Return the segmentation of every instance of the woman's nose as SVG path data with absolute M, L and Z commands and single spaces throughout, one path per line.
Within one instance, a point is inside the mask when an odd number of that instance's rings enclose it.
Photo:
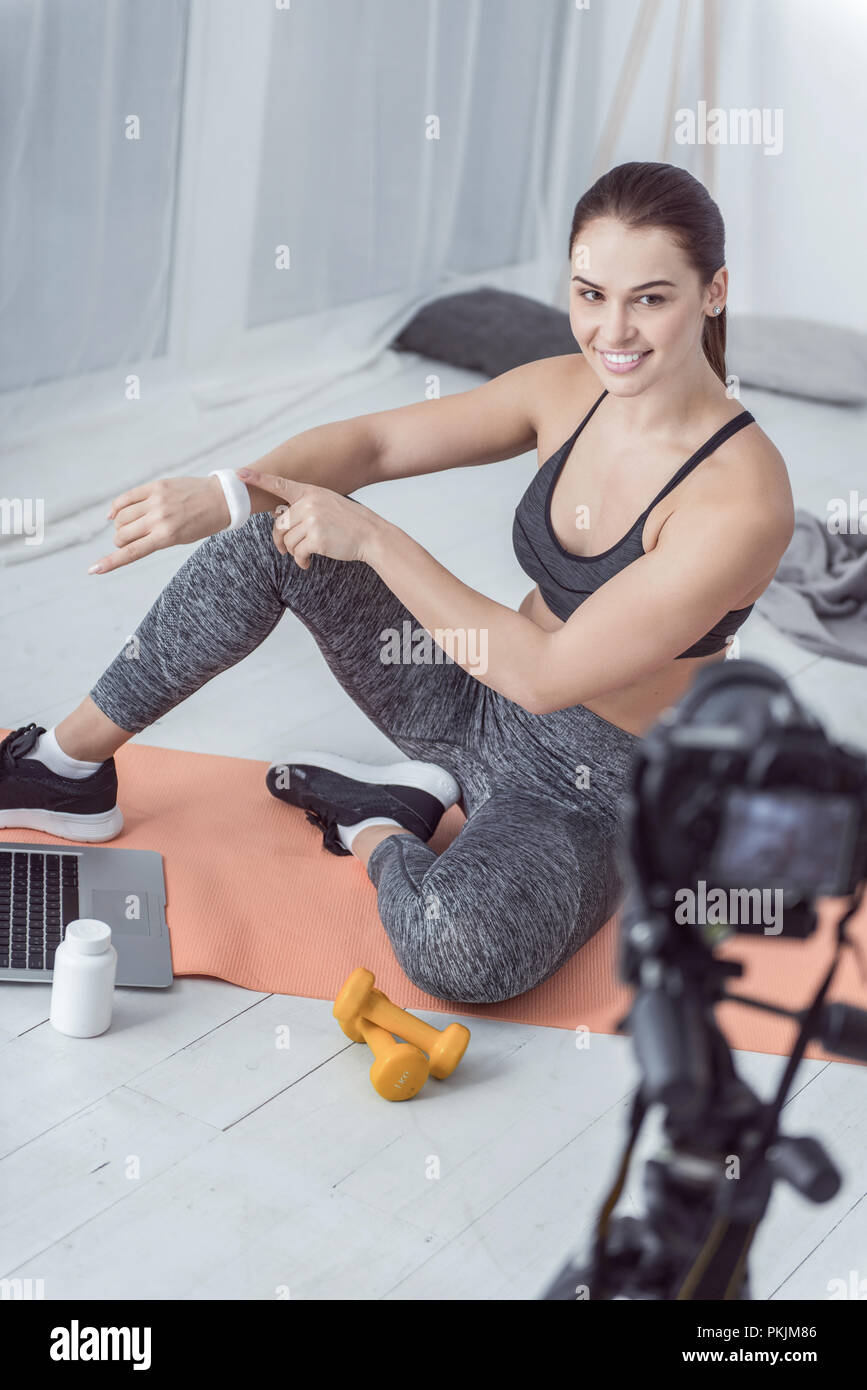
M 631 330 L 626 306 L 610 305 L 603 324 L 605 342 L 609 347 L 614 348 L 624 345 L 630 336 Z

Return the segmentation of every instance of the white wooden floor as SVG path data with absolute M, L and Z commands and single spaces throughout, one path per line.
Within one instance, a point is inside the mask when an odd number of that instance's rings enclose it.
M 43 1279 L 46 1298 L 275 1299 L 534 1299 L 577 1241 L 582 1245 L 619 1153 L 635 1071 L 629 1039 L 597 1036 L 581 1051 L 568 1031 L 470 1019 L 473 1040 L 458 1073 L 399 1106 L 382 1101 L 369 1085 L 367 1049 L 348 1043 L 331 1015 L 330 1001 L 256 994 L 221 982 L 186 978 L 167 991 L 119 990 L 111 1032 L 94 1041 L 64 1038 L 47 1024 L 48 986 L 0 986 L 0 1277 Z M 174 548 L 106 578 L 84 574 L 101 550 L 88 544 L 4 570 L 0 649 L 11 658 L 0 695 L 0 725 L 53 724 L 85 693 L 188 552 Z M 271 760 L 291 741 L 382 762 L 400 756 L 342 694 L 302 625 L 289 613 L 261 649 L 139 736 L 139 742 Z M 757 1240 L 752 1268 L 755 1298 L 824 1300 L 832 1279 L 867 1278 L 867 1071 L 854 1065 L 802 1064 L 785 1116 L 786 1131 L 819 1135 L 845 1173 L 842 1192 L 819 1208 L 780 1187 Z M 404 526 L 466 581 L 515 605 L 528 586 L 510 554 L 511 512 L 534 467 L 524 459 L 371 489 L 363 500 Z M 863 741 L 864 668 L 818 659 L 791 645 L 754 614 L 743 631 L 740 651 L 776 664 L 838 734 Z M 739 1052 L 739 1070 L 765 1096 L 772 1094 L 782 1059 Z M 419 398 L 420 371 L 411 367 L 387 399 L 349 404 L 342 416 Z M 805 470 L 799 504 L 817 506 L 817 476 Z M 803 404 L 760 396 L 783 422 Z M 640 1210 L 640 1163 L 621 1209 Z M 442 372 L 446 391 L 481 379 Z M 654 1147 L 652 1127 L 638 1157 Z M 290 1047 L 276 1044 L 288 1024 Z M 744 403 L 758 413 L 758 392 Z

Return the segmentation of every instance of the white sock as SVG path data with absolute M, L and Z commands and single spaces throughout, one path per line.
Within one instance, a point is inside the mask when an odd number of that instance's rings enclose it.
M 93 762 L 78 760 L 71 757 L 59 746 L 54 727 L 42 734 L 34 746 L 24 757 L 37 759 L 57 775 L 74 779 L 81 779 L 89 776 L 102 766 L 102 762 Z
M 365 828 L 375 825 L 384 826 L 395 826 L 401 829 L 405 829 L 395 820 L 383 817 L 375 817 L 366 819 L 347 827 L 338 824 L 337 829 L 339 838 L 344 847 L 350 850 L 356 835 Z

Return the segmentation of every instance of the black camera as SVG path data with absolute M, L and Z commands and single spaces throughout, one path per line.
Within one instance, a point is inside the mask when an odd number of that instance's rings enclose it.
M 811 1201 L 826 1201 L 839 1189 L 840 1175 L 817 1139 L 780 1135 L 778 1117 L 807 1043 L 816 1036 L 829 1051 L 867 1062 L 867 1013 L 848 1004 L 823 1002 L 842 948 L 852 946 L 845 929 L 861 901 L 867 875 L 867 757 L 857 748 L 833 742 L 772 668 L 756 661 L 731 661 L 702 669 L 680 703 L 667 711 L 636 748 L 621 845 L 622 874 L 629 887 L 621 921 L 620 975 L 636 989 L 629 1013 L 617 1026 L 632 1035 L 642 1079 L 633 1101 L 629 1136 L 616 1180 L 599 1213 L 591 1252 L 566 1264 L 543 1296 L 547 1299 L 748 1299 L 747 1254 L 776 1179 L 784 1178 Z M 803 938 L 815 929 L 817 897 L 844 898 L 834 959 L 809 1008 L 797 1013 L 726 990 L 727 982 L 743 973 L 740 963 L 713 955 L 717 943 L 740 932 Z M 763 1103 L 736 1073 L 730 1048 L 716 1024 L 714 1008 L 722 999 L 796 1018 L 801 1030 L 772 1103 Z M 652 1104 L 663 1106 L 666 1149 L 645 1166 L 646 1215 L 612 1217 L 642 1120 Z M 731 1156 L 739 1160 L 733 1182 Z
M 815 926 L 814 897 L 850 895 L 867 870 L 867 759 L 858 749 L 829 741 L 817 719 L 800 705 L 780 675 L 757 661 L 735 661 L 703 669 L 677 707 L 668 710 L 640 744 L 634 765 L 628 820 L 630 868 L 660 907 L 665 907 L 668 888 L 683 895 L 702 881 L 707 891 L 772 891 L 784 894 L 788 913 L 784 934 L 805 936 Z M 762 930 L 762 922 L 728 922 L 733 930 Z

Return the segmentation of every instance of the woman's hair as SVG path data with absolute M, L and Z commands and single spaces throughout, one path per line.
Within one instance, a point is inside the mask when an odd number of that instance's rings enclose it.
M 685 170 L 667 163 L 647 162 L 628 162 L 615 167 L 600 177 L 575 205 L 569 241 L 569 259 L 571 263 L 574 243 L 583 228 L 592 220 L 603 217 L 615 218 L 631 229 L 660 228 L 668 232 L 698 273 L 703 288 L 708 285 L 716 271 L 725 264 L 724 223 L 718 207 L 702 183 Z M 719 315 L 706 317 L 702 340 L 703 353 L 716 373 L 725 384 L 726 311 L 724 307 Z

